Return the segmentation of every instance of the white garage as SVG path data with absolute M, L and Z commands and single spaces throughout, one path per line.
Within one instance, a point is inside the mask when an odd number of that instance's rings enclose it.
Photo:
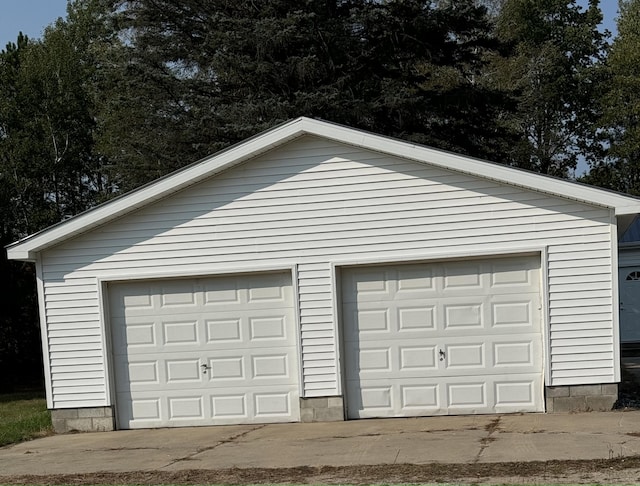
M 344 342 L 346 355 L 347 407 L 348 418 L 395 417 L 422 415 L 533 412 L 544 411 L 541 318 L 540 255 L 448 262 L 350 268 L 343 271 L 343 293 Z
M 616 402 L 620 370 L 618 239 L 640 211 L 639 199 L 315 120 L 300 117 L 7 247 L 9 258 L 35 262 L 41 323 L 47 399 L 57 431 L 220 424 L 335 420 L 423 415 L 607 410 Z
M 117 424 L 122 428 L 135 428 L 299 421 L 298 363 L 291 277 L 287 273 L 261 274 L 180 280 L 162 280 L 111 284 L 109 294 L 115 376 Z

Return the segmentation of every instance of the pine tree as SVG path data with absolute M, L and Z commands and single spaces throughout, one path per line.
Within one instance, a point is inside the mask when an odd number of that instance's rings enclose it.
M 111 12 L 128 41 L 119 52 L 118 64 L 111 72 L 108 110 L 103 113 L 106 137 L 101 146 L 115 163 L 123 187 L 132 187 L 291 118 L 302 116 L 317 117 L 475 156 L 500 159 L 509 135 L 497 121 L 508 109 L 505 94 L 482 82 L 486 52 L 497 47 L 485 9 L 474 1 L 362 0 L 329 1 L 257 0 L 251 2 L 138 0 L 116 3 Z
M 575 0 L 505 0 L 497 20 L 496 29 L 501 39 L 513 46 L 510 55 L 494 58 L 493 82 L 517 98 L 517 115 L 509 120 L 520 136 L 520 142 L 516 145 L 511 161 L 514 165 L 544 173 L 567 177 L 576 166 L 578 157 L 589 153 L 596 146 L 595 125 L 599 115 L 598 105 L 592 101 L 598 97 L 601 88 L 599 67 L 605 55 L 607 33 L 600 32 L 598 27 L 603 19 L 598 0 L 590 0 L 587 9 L 583 10 Z
M 619 34 L 614 41 L 607 61 L 606 70 L 608 78 L 607 88 L 600 100 L 603 112 L 602 122 L 603 132 L 603 144 L 606 156 L 600 160 L 592 162 L 590 172 L 584 181 L 616 190 L 640 195 L 640 11 L 640 0 L 620 0 L 620 14 L 617 25 Z

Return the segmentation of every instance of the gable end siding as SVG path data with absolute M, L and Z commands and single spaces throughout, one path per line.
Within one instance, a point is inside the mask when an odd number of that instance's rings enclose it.
M 52 391 L 54 407 L 95 406 L 107 404 L 104 370 L 106 357 L 102 351 L 98 280 L 233 272 L 264 268 L 297 268 L 304 396 L 329 396 L 339 394 L 338 354 L 332 264 L 338 261 L 363 261 L 428 260 L 446 255 L 495 254 L 497 250 L 547 248 L 551 365 L 549 385 L 614 382 L 615 353 L 611 280 L 612 268 L 611 214 L 608 210 L 521 189 L 307 136 L 143 209 L 45 252 L 42 263 L 49 353 L 51 357 Z

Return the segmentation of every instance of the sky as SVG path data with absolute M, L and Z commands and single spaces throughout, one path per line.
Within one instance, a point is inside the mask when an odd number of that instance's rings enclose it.
M 20 31 L 32 38 L 40 38 L 45 27 L 54 22 L 57 18 L 66 16 L 66 10 L 67 0 L 0 0 L 0 49 L 4 49 L 8 42 L 15 42 Z

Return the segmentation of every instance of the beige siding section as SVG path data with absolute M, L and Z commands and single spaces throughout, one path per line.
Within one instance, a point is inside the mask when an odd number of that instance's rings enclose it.
M 220 175 L 47 252 L 43 262 L 54 402 L 58 407 L 84 400 L 93 405 L 106 401 L 96 278 L 109 279 L 150 276 L 243 271 L 259 268 L 287 268 L 297 264 L 304 387 L 305 396 L 336 395 L 338 388 L 337 337 L 331 264 L 336 262 L 379 261 L 438 258 L 519 249 L 548 247 L 551 384 L 608 382 L 613 380 L 613 356 L 610 211 L 484 180 L 307 136 Z

